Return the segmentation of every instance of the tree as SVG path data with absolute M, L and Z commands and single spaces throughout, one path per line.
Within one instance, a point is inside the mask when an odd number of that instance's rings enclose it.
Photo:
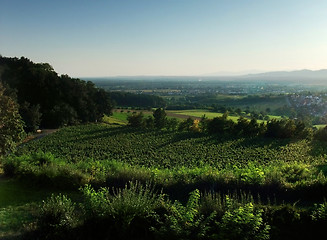
M 156 128 L 160 129 L 164 127 L 165 127 L 166 121 L 166 114 L 165 110 L 161 108 L 157 108 L 154 112 L 153 114 L 154 120 L 154 124 Z
M 5 89 L 0 81 L 0 155 L 2 155 L 9 151 L 13 151 L 15 147 L 15 143 L 20 141 L 24 137 L 24 133 L 23 126 L 24 124 L 18 111 L 18 107 L 14 100 L 4 94 Z
M 178 129 L 178 130 L 183 131 L 190 131 L 192 126 L 193 126 L 194 121 L 195 120 L 190 117 L 187 118 L 187 119 L 181 122 L 180 123 Z
M 172 130 L 173 131 L 177 129 L 179 122 L 176 118 L 169 118 L 171 119 L 167 119 L 166 123 L 166 127 L 168 130 Z
M 41 118 L 42 114 L 40 112 L 40 106 L 39 104 L 35 105 L 30 105 L 30 103 L 26 102 L 24 102 L 20 107 L 19 112 L 22 117 L 24 122 L 25 122 L 25 126 L 24 128 L 26 132 L 35 132 L 39 127 L 41 122 Z
M 142 127 L 144 125 L 144 121 L 143 121 L 144 116 L 142 112 L 141 112 L 137 114 L 133 113 L 133 114 L 128 116 L 127 118 L 128 122 L 128 125 L 132 127 Z

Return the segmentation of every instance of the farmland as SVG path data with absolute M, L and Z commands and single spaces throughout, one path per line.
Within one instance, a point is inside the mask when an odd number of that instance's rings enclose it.
M 151 182 L 163 190 L 170 198 L 185 201 L 186 195 L 196 188 L 201 189 L 201 204 L 194 205 L 196 209 L 203 208 L 215 209 L 223 215 L 228 207 L 222 200 L 222 195 L 209 195 L 209 203 L 203 202 L 208 190 L 219 192 L 242 191 L 250 191 L 255 195 L 260 194 L 263 202 L 267 204 L 268 211 L 280 211 L 285 205 L 270 205 L 268 198 L 274 196 L 276 204 L 287 202 L 309 207 L 304 213 L 296 209 L 292 210 L 304 217 L 309 214 L 314 203 L 322 201 L 325 195 L 326 177 L 326 143 L 306 139 L 300 140 L 260 138 L 262 137 L 246 138 L 229 136 L 209 135 L 201 133 L 148 129 L 136 129 L 126 126 L 118 126 L 114 124 L 89 124 L 63 128 L 56 132 L 41 139 L 29 142 L 18 149 L 15 156 L 10 156 L 3 160 L 4 170 L 25 182 L 30 197 L 26 199 L 17 196 L 21 185 L 11 181 L 11 193 L 4 184 L 1 189 L 20 201 L 13 207 L 6 204 L 0 213 L 7 222 L 5 226 L 5 232 L 22 231 L 22 223 L 33 224 L 37 205 L 52 192 L 61 192 L 80 202 L 82 198 L 87 199 L 92 196 L 100 199 L 91 201 L 105 201 L 93 211 L 106 211 L 104 206 L 110 200 L 101 199 L 103 189 L 98 192 L 87 187 L 92 185 L 98 187 L 113 186 L 121 188 L 131 180 L 146 183 Z M 86 220 L 80 232 L 88 231 L 102 235 L 103 231 Z M 245 206 L 254 201 L 250 193 L 245 198 L 238 194 L 232 197 Z M 144 202 L 163 197 L 142 192 L 143 196 L 135 196 L 134 202 L 141 197 Z M 131 185 L 131 190 L 124 188 L 129 199 L 143 188 L 138 185 Z M 114 228 L 110 230 L 116 235 L 121 237 L 132 233 L 123 233 Z M 114 213 L 107 213 L 110 220 L 112 216 L 121 224 L 126 224 L 124 218 L 117 220 Z M 146 208 L 158 206 L 159 202 L 152 203 L 148 202 Z M 264 220 L 286 231 L 290 231 L 269 220 Z M 69 204 L 65 199 L 58 198 L 47 201 L 63 201 Z M 113 195 L 123 199 L 110 201 L 125 201 L 123 195 Z M 75 190 L 84 186 L 83 195 Z M 274 239 L 279 239 L 280 235 L 273 233 Z M 204 214 L 214 210 L 200 210 Z M 256 211 L 256 216 L 261 220 L 261 215 Z M 127 225 L 127 229 L 133 229 L 133 225 Z M 38 186 L 36 192 L 31 186 Z M 215 218 L 223 222 L 220 216 Z M 122 112 L 115 115 L 122 117 Z M 179 220 L 181 225 L 186 220 Z M 255 201 L 261 203 L 257 196 Z M 124 208 L 115 205 L 117 209 Z M 82 220 L 76 220 L 80 225 Z M 185 211 L 181 207 L 179 211 Z
M 229 165 L 236 164 L 242 166 L 248 162 L 257 162 L 265 165 L 279 160 L 289 162 L 296 160 L 307 163 L 318 163 L 324 160 L 323 147 L 316 149 L 314 153 L 307 140 L 302 140 L 291 142 L 287 140 L 261 139 L 247 139 L 241 138 L 237 139 L 212 136 L 204 136 L 199 134 L 166 132 L 151 130 L 137 130 L 126 127 L 122 128 L 113 127 L 103 124 L 96 124 L 65 128 L 58 132 L 46 137 L 39 141 L 32 142 L 21 148 L 18 152 L 27 154 L 36 151 L 51 152 L 58 158 L 64 159 L 69 162 L 76 162 L 85 161 L 89 159 L 98 160 L 104 160 L 111 159 L 124 162 L 130 164 L 151 167 L 172 168 L 181 166 L 188 167 L 199 167 L 205 164 L 221 169 Z
M 227 136 L 215 136 L 198 133 L 186 132 L 177 132 L 158 130 L 135 129 L 128 127 L 115 127 L 104 124 L 92 124 L 65 128 L 40 140 L 28 143 L 18 150 L 19 155 L 28 156 L 33 153 L 41 152 L 51 152 L 50 163 L 59 168 L 65 166 L 69 169 L 80 172 L 84 177 L 84 181 L 95 181 L 103 185 L 106 178 L 119 178 L 122 169 L 129 169 L 130 179 L 139 179 L 154 181 L 159 183 L 163 180 L 169 185 L 184 178 L 184 183 L 200 181 L 203 176 L 219 179 L 226 185 L 230 179 L 224 179 L 224 174 L 230 174 L 231 179 L 237 184 L 245 183 L 250 185 L 257 184 L 269 185 L 271 181 L 276 182 L 284 188 L 295 188 L 299 186 L 307 186 L 319 183 L 324 183 L 325 178 L 323 173 L 318 173 L 325 167 L 326 144 L 317 141 L 261 138 L 243 138 Z M 33 171 L 45 171 L 44 167 L 36 165 L 30 160 L 26 160 L 28 164 L 33 166 L 30 170 L 17 168 L 25 176 L 35 175 Z M 16 165 L 15 161 L 22 162 L 24 158 L 19 160 L 11 159 L 8 163 Z M 81 182 L 74 182 L 74 184 L 81 184 Z M 254 176 L 244 177 L 248 174 Z

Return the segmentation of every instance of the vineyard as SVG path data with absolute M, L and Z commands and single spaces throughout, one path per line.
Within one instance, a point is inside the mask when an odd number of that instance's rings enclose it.
M 235 226 L 241 230 L 234 239 L 280 239 L 307 239 L 313 235 L 321 236 L 325 230 L 324 225 L 327 203 L 320 204 L 326 196 L 326 143 L 310 140 L 275 139 L 256 137 L 252 138 L 212 135 L 202 133 L 139 129 L 130 127 L 104 124 L 89 124 L 63 128 L 52 134 L 20 146 L 15 154 L 3 159 L 2 164 L 5 174 L 23 180 L 27 190 L 37 200 L 28 200 L 22 207 L 6 208 L 0 211 L 0 218 L 8 219 L 4 226 L 4 232 L 27 231 L 21 227 L 24 222 L 29 222 L 39 227 L 30 234 L 49 236 L 55 233 L 73 239 L 85 239 L 86 232 L 99 239 L 106 239 L 106 234 L 116 236 L 120 239 L 132 239 L 136 231 L 144 239 L 166 239 L 167 234 L 174 234 L 176 239 L 181 239 L 185 235 L 189 240 L 193 233 L 205 229 L 201 236 L 223 239 L 232 233 Z M 37 219 L 33 219 L 41 193 L 50 197 L 39 206 L 40 212 Z M 41 187 L 42 191 L 36 194 L 30 191 L 28 185 Z M 49 196 L 49 191 L 62 193 Z M 303 229 L 294 235 L 294 228 Z M 141 218 L 143 226 L 137 225 Z M 162 189 L 163 193 L 158 193 L 157 189 Z M 249 225 L 254 230 L 247 231 Z M 245 238 L 243 234 L 251 234 Z M 121 231 L 122 225 L 126 231 Z
M 326 144 L 319 141 L 260 138 L 244 138 L 188 132 L 174 132 L 163 130 L 154 130 L 136 129 L 129 127 L 117 127 L 105 124 L 90 124 L 64 128 L 59 131 L 40 140 L 33 141 L 21 147 L 16 154 L 17 156 L 7 158 L 4 162 L 4 169 L 11 174 L 31 179 L 37 179 L 44 183 L 46 178 L 50 184 L 56 185 L 60 183 L 77 187 L 87 183 L 105 185 L 109 181 L 125 181 L 134 180 L 151 181 L 165 186 L 175 184 L 203 184 L 209 187 L 218 182 L 228 189 L 231 183 L 240 187 L 244 184 L 255 187 L 259 184 L 263 186 L 277 185 L 284 190 L 315 186 L 323 186 L 327 183 L 326 172 Z M 65 180 L 71 183 L 65 184 Z
M 19 149 L 18 154 L 25 154 L 40 151 L 53 153 L 57 158 L 61 158 L 74 163 L 90 159 L 97 160 L 115 160 L 134 165 L 149 167 L 167 168 L 182 167 L 200 167 L 207 165 L 220 169 L 235 165 L 242 168 L 250 162 L 254 162 L 261 165 L 266 165 L 275 162 L 290 162 L 299 161 L 305 163 L 318 165 L 323 163 L 325 154 L 324 145 L 320 145 L 316 143 L 314 147 L 308 140 L 295 140 L 291 142 L 288 140 L 281 140 L 262 138 L 233 138 L 214 136 L 207 136 L 202 134 L 181 132 L 176 132 L 149 130 L 137 130 L 126 127 L 113 127 L 103 124 L 94 124 L 65 128 L 58 132 L 46 137 L 39 141 L 32 142 Z

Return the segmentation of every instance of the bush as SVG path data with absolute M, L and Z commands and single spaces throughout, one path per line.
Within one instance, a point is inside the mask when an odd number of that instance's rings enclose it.
M 75 212 L 75 204 L 66 196 L 60 194 L 56 196 L 52 194 L 50 198 L 43 202 L 38 217 L 38 222 L 39 230 L 43 233 L 49 235 L 56 235 L 61 234 L 77 225 L 77 218 Z
M 207 218 L 199 212 L 200 204 L 200 194 L 199 190 L 195 190 L 189 194 L 190 196 L 186 206 L 184 206 L 176 200 L 173 205 L 168 206 L 168 214 L 164 214 L 164 221 L 159 229 L 154 229 L 156 236 L 160 239 L 203 239 L 207 237 L 207 233 L 210 229 L 210 225 L 209 225 L 212 221 L 216 214 L 215 212 L 211 213 Z
M 221 222 L 218 224 L 219 228 L 218 239 L 231 240 L 258 240 L 269 239 L 269 232 L 270 226 L 263 222 L 262 214 L 263 210 L 255 210 L 253 204 L 251 203 L 246 204 L 237 208 L 233 209 L 232 205 L 232 201 L 226 196 L 226 201 L 228 209 L 223 216 Z
M 325 202 L 323 203 L 318 205 L 318 204 L 313 205 L 315 206 L 314 212 L 313 210 L 311 217 L 312 217 L 312 220 L 317 221 L 326 221 L 327 219 L 327 202 Z
M 164 200 L 164 195 L 161 193 L 156 193 L 153 187 L 149 184 L 142 185 L 137 182 L 130 182 L 122 189 L 112 189 L 112 195 L 108 188 L 102 188 L 97 191 L 87 184 L 82 190 L 84 198 L 84 207 L 86 215 L 86 224 L 93 224 L 91 231 L 106 233 L 110 232 L 110 235 L 119 238 L 128 238 L 137 234 L 141 239 L 151 234 L 149 230 L 151 223 L 156 221 L 156 211 L 154 210 L 161 208 Z M 101 236 L 105 238 L 109 236 Z

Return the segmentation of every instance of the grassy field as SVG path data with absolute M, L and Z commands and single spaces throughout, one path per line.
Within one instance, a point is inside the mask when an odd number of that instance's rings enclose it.
M 54 189 L 50 187 L 41 188 L 30 183 L 9 178 L 5 178 L 1 175 L 0 180 L 0 239 L 13 237 L 17 236 L 29 228 L 33 228 L 32 224 L 35 222 L 35 217 L 38 211 L 39 206 L 43 200 L 54 194 L 64 193 L 77 201 L 80 197 L 77 191 L 65 191 L 58 189 Z
M 167 112 L 168 114 L 171 113 L 177 114 L 184 115 L 192 117 L 196 117 L 200 118 L 205 115 L 207 118 L 211 119 L 215 117 L 220 117 L 224 114 L 220 113 L 216 113 L 208 111 L 210 110 L 200 109 L 195 109 L 193 110 L 168 110 Z M 236 122 L 239 117 L 237 116 L 228 116 L 228 118 Z
M 205 109 L 193 109 L 191 110 L 166 110 L 167 117 L 170 118 L 176 118 L 180 120 L 181 120 L 185 119 L 189 117 L 198 118 L 198 119 L 204 116 L 210 119 L 217 117 L 220 117 L 224 114 L 220 113 L 215 113 Z M 133 111 L 140 112 L 141 112 L 141 110 L 123 110 L 123 112 L 120 112 L 122 111 L 118 109 L 114 111 L 112 115 L 108 117 L 108 116 L 104 117 L 103 121 L 107 123 L 118 125 L 125 125 L 128 123 L 127 119 L 128 115 L 132 113 Z M 228 116 L 228 119 L 232 119 L 236 123 L 239 118 L 239 116 Z M 280 116 L 268 115 L 270 119 L 282 119 L 282 117 Z M 144 115 L 145 117 L 153 115 L 152 114 L 152 113 L 148 111 L 142 111 Z M 258 123 L 265 122 L 267 122 L 262 120 L 258 120 Z

